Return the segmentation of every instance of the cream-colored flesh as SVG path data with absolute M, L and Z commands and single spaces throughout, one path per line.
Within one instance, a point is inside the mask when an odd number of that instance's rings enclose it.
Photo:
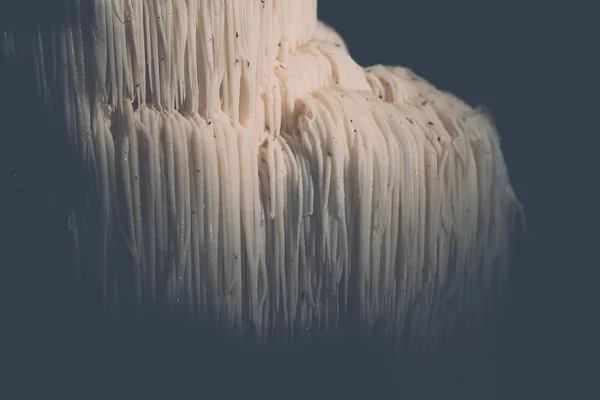
M 363 69 L 352 60 L 339 36 L 316 19 L 316 0 L 109 0 L 70 1 L 68 22 L 32 36 L 8 33 L 2 40 L 5 58 L 19 57 L 14 49 L 29 49 L 35 58 L 40 98 L 66 126 L 66 132 L 90 178 L 84 194 L 94 200 L 92 214 L 73 209 L 69 224 L 81 280 L 94 287 L 107 310 L 117 311 L 124 307 L 122 292 L 130 293 L 139 314 L 160 306 L 263 344 L 271 336 L 286 344 L 304 341 L 315 335 L 339 333 L 347 323 L 356 324 L 365 335 L 382 337 L 397 350 L 436 351 L 447 337 L 482 328 L 502 291 L 507 272 L 507 249 L 511 225 L 518 203 L 511 189 L 496 132 L 486 115 L 437 89 L 405 68 L 376 66 Z M 81 20 L 79 16 L 89 12 L 92 20 Z

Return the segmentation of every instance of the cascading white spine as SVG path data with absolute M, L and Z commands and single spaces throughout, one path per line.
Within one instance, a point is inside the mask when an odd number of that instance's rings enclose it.
M 501 295 L 508 268 L 506 255 L 512 220 L 519 206 L 510 186 L 496 131 L 486 115 L 439 91 L 404 68 L 377 66 L 363 69 L 352 60 L 339 36 L 316 20 L 316 1 L 186 0 L 66 0 L 67 21 L 30 33 L 7 31 L 2 39 L 3 57 L 10 62 L 17 57 L 16 49 L 28 49 L 33 56 L 39 99 L 62 125 L 90 182 L 75 196 L 69 218 L 72 243 L 81 284 L 110 311 L 145 313 L 161 307 L 262 344 L 274 337 L 281 342 L 294 343 L 356 327 L 368 337 L 380 337 L 400 351 L 434 351 L 447 344 L 445 339 L 482 329 Z

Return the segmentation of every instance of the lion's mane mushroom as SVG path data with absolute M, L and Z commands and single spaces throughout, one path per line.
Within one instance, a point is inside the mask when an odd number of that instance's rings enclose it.
M 8 26 L 1 39 L 4 62 L 28 65 L 37 84 L 38 99 L 63 131 L 86 179 L 70 187 L 68 212 L 62 216 L 69 231 L 79 285 L 88 299 L 100 300 L 106 312 L 143 314 L 161 307 L 215 327 L 232 336 L 262 344 L 273 338 L 286 345 L 307 341 L 312 337 L 357 329 L 366 337 L 378 337 L 400 352 L 436 352 L 457 337 L 472 334 L 491 323 L 505 284 L 510 228 L 519 205 L 511 188 L 496 131 L 486 114 L 437 89 L 405 68 L 378 65 L 362 69 L 350 56 L 340 36 L 317 20 L 316 0 L 66 0 L 55 5 L 65 17 L 61 23 L 39 25 L 34 31 Z

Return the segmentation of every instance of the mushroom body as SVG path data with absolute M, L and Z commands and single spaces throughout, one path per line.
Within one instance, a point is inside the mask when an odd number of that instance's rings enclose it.
M 363 69 L 352 60 L 339 36 L 316 18 L 316 0 L 68 0 L 57 5 L 65 19 L 26 30 L 8 26 L 1 41 L 4 62 L 23 65 L 36 83 L 37 99 L 62 134 L 80 174 L 71 183 L 64 212 L 58 217 L 71 240 L 69 250 L 82 300 L 111 313 L 147 314 L 164 311 L 200 321 L 246 342 L 290 345 L 351 331 L 382 340 L 401 354 L 438 352 L 458 337 L 475 337 L 494 322 L 508 271 L 508 247 L 512 223 L 519 205 L 511 188 L 496 131 L 488 116 L 435 87 L 405 68 L 378 65 Z

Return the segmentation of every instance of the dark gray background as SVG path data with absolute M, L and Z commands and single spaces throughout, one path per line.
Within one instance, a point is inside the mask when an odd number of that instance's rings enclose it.
M 552 395 L 579 399 L 594 370 L 588 362 L 595 358 L 591 344 L 596 289 L 590 273 L 598 268 L 597 168 L 597 78 L 591 72 L 599 36 L 590 9 L 583 9 L 578 2 L 426 0 L 417 1 L 353 0 L 320 0 L 320 17 L 340 32 L 355 59 L 364 66 L 377 63 L 407 65 L 441 89 L 453 92 L 472 105 L 482 104 L 491 110 L 502 138 L 502 145 L 513 185 L 526 210 L 529 236 L 516 232 L 514 261 L 508 287 L 506 315 L 501 322 L 497 369 L 489 377 L 495 384 L 484 398 L 516 399 Z M 118 324 L 110 327 L 82 324 L 62 311 L 60 279 L 46 263 L 55 256 L 56 239 L 48 236 L 51 220 L 44 197 L 53 173 L 67 160 L 52 156 L 52 144 L 42 137 L 34 141 L 22 132 L 35 124 L 26 98 L 0 96 L 3 113 L 0 128 L 1 241 L 2 333 L 8 333 L 0 358 L 19 379 L 9 378 L 23 390 L 42 390 L 46 397 L 56 393 L 44 384 L 70 389 L 82 399 L 108 388 L 113 393 L 124 393 L 118 386 L 134 384 L 133 398 L 139 397 L 156 383 L 168 382 L 170 389 L 212 395 L 223 389 L 252 397 L 289 397 L 304 391 L 314 398 L 367 398 L 406 393 L 408 382 L 390 374 L 384 358 L 369 357 L 355 349 L 345 349 L 325 355 L 272 355 L 258 357 L 220 352 L 210 355 L 190 350 L 189 344 L 197 340 L 186 327 Z M 30 20 L 52 18 L 52 1 L 0 1 L 0 10 L 17 9 L 29 12 Z M 450 373 L 452 381 L 440 386 L 439 393 L 451 397 L 465 395 L 464 387 L 488 385 L 471 370 L 470 374 Z M 409 376 L 414 390 L 423 395 L 427 388 L 419 386 L 418 373 Z M 2 75 L 0 93 L 11 87 L 11 76 Z M 0 12 L 0 26 L 13 14 Z M 428 377 L 439 371 L 424 370 L 420 376 Z

